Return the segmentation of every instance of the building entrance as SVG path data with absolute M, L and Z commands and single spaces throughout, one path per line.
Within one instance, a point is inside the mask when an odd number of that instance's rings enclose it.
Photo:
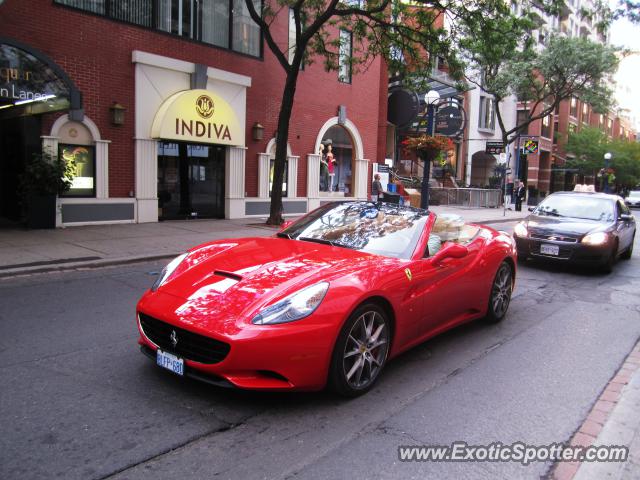
M 19 189 L 20 181 L 27 160 L 34 154 L 41 152 L 41 116 L 26 116 L 15 118 L 0 119 L 0 227 L 15 227 L 22 217 L 22 203 Z
M 209 218 L 225 218 L 225 147 L 213 145 L 190 144 L 181 142 L 160 142 L 158 152 L 158 203 L 160 219 Z

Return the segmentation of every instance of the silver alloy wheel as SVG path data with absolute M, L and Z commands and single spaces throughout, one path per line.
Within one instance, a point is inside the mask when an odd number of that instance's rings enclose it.
M 496 275 L 492 289 L 491 304 L 495 318 L 500 319 L 505 315 L 509 305 L 511 297 L 513 283 L 511 269 L 505 262 L 500 267 Z
M 347 338 L 343 355 L 343 368 L 344 378 L 351 388 L 359 390 L 367 387 L 375 380 L 385 362 L 389 346 L 389 334 L 386 322 L 382 316 L 376 311 L 367 311 L 360 316 L 353 325 Z

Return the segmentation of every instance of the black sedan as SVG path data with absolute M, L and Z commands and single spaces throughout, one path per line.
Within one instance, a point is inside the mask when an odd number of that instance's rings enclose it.
M 557 192 L 547 197 L 521 222 L 514 227 L 514 236 L 516 241 L 519 259 L 535 258 L 597 266 L 609 273 L 618 258 L 629 259 L 632 253 L 636 227 L 635 219 L 622 199 L 615 195 L 599 193 Z

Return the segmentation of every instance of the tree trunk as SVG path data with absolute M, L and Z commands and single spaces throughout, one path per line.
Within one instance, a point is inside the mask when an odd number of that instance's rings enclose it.
M 283 215 L 282 188 L 284 173 L 285 163 L 287 156 L 287 147 L 289 130 L 289 126 L 294 100 L 299 69 L 292 69 L 287 74 L 278 121 L 276 141 L 276 151 L 274 165 L 274 172 L 271 196 L 270 215 L 266 223 L 269 225 L 281 225 L 284 221 Z M 298 179 L 288 179 L 288 182 L 296 182 Z

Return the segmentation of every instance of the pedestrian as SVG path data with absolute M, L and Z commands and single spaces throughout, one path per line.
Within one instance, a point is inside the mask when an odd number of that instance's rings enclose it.
M 526 194 L 526 188 L 524 184 L 525 183 L 518 180 L 517 181 L 517 185 L 515 197 L 515 211 L 521 211 L 522 209 L 522 202 L 525 198 Z
M 374 180 L 372 183 L 372 189 L 371 198 L 373 202 L 375 202 L 379 201 L 383 193 L 383 189 L 382 185 L 380 181 L 380 176 L 377 172 L 374 176 Z

